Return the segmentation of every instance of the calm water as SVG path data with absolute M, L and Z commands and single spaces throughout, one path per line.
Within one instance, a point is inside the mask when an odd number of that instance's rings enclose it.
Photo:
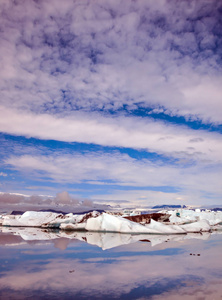
M 47 232 L 39 229 L 5 228 L 0 228 L 0 278 L 0 299 L 165 299 L 222 299 L 222 234 L 199 234 L 175 236 L 158 236 L 146 235 L 138 236 L 116 234 L 82 233 Z

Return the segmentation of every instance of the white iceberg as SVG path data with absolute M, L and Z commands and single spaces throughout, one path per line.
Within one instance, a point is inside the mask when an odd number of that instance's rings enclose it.
M 136 233 L 159 234 L 185 234 L 188 232 L 206 232 L 211 230 L 211 226 L 207 220 L 203 220 L 184 225 L 169 225 L 159 222 L 155 221 L 151 219 L 151 222 L 145 226 L 128 220 L 118 216 L 108 215 L 110 214 L 103 213 L 97 217 L 88 219 L 86 223 L 85 229 L 89 231 L 111 232 L 130 233 Z
M 99 215 L 99 212 L 94 212 L 86 214 L 79 215 L 75 215 L 71 213 L 65 215 L 57 213 L 49 212 L 26 211 L 26 212 L 21 215 L 9 215 L 3 216 L 2 221 L 2 225 L 4 226 L 27 227 L 34 227 L 55 228 L 59 228 L 63 223 L 66 224 L 77 224 L 81 229 L 85 229 L 85 223 L 84 219 L 85 219 Z M 80 224 L 83 223 L 83 225 Z
M 202 220 L 188 224 L 180 225 L 180 227 L 186 231 L 188 233 L 204 232 L 208 232 L 211 231 L 211 227 L 208 220 L 202 219 Z
M 27 211 L 21 215 L 7 215 L 3 217 L 3 220 L 2 225 L 5 226 L 11 226 L 40 227 L 49 227 L 50 225 L 58 228 L 62 220 L 63 215 L 57 213 L 47 212 L 43 212 Z
M 169 219 L 171 223 L 177 224 L 181 224 L 198 221 L 201 220 L 207 220 L 211 226 L 219 224 L 222 222 L 222 211 L 211 211 L 207 210 L 205 211 L 197 210 L 180 209 L 172 211 L 167 211 L 167 213 L 171 215 Z
M 73 231 L 79 230 L 105 232 L 110 232 L 142 234 L 184 234 L 192 232 L 208 232 L 212 230 L 220 230 L 222 222 L 222 212 L 184 210 L 182 209 L 178 210 L 165 212 L 170 215 L 170 222 L 155 221 L 151 219 L 150 223 L 145 225 L 131 221 L 125 218 L 105 213 L 100 214 L 100 213 L 96 211 L 80 215 L 76 215 L 71 213 L 65 215 L 51 212 L 42 212 L 28 211 L 20 215 L 2 215 L 1 220 L 2 226 L 19 227 L 58 228 Z
M 177 225 L 167 225 L 163 223 L 158 222 L 151 219 L 151 222 L 145 226 L 147 227 L 145 228 L 149 228 L 151 230 L 156 230 L 159 234 L 161 233 L 173 234 L 177 234 L 182 233 L 180 234 L 185 234 L 186 232 L 181 226 Z
M 95 218 L 91 218 L 87 220 L 86 227 L 84 228 L 88 231 L 94 231 L 109 232 L 132 233 L 159 233 L 158 229 L 150 228 L 144 226 L 138 223 L 130 221 L 122 217 L 111 215 L 106 213 L 102 213 L 102 214 Z

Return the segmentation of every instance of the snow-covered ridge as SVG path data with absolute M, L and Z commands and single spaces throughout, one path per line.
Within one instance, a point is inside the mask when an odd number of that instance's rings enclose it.
M 0 223 L 2 226 L 51 228 L 59 228 L 63 230 L 83 230 L 88 231 L 109 232 L 128 233 L 151 234 L 184 234 L 192 232 L 208 232 L 214 230 L 220 230 L 222 227 L 222 211 L 213 212 L 215 211 L 197 211 L 182 209 L 171 211 L 164 211 L 160 212 L 170 215 L 168 222 L 150 220 L 149 224 L 142 224 L 134 222 L 122 217 L 113 215 L 106 213 L 100 213 L 96 211 L 81 215 L 77 215 L 70 213 L 65 215 L 52 212 L 43 212 L 27 211 L 21 215 L 3 215 L 0 219 Z

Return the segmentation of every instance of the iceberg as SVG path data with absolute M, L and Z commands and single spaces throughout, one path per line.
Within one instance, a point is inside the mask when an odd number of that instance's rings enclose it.
M 167 233 L 171 234 L 186 233 L 183 229 L 178 226 L 174 225 L 171 225 L 173 226 L 162 224 L 164 223 L 157 222 L 151 219 L 151 222 L 145 226 L 135 222 L 130 221 L 122 217 L 110 215 L 106 213 L 104 213 L 99 216 L 95 218 L 91 218 L 87 220 L 87 223 L 85 229 L 89 231 L 113 232 L 128 233 L 143 233 L 156 234 Z
M 3 217 L 2 225 L 5 226 L 11 226 L 32 227 L 59 227 L 59 226 L 63 219 L 63 215 L 61 214 L 49 212 L 43 212 L 27 211 L 21 215 L 7 215 Z
M 108 213 L 95 211 L 79 215 L 70 213 L 68 214 L 64 214 L 52 212 L 45 212 L 27 211 L 21 215 L 1 215 L 1 226 L 18 227 L 58 228 L 67 231 L 85 231 L 108 232 L 138 234 L 181 234 L 203 232 L 209 232 L 213 230 L 222 230 L 222 212 L 206 211 L 196 211 L 184 209 L 180 209 L 172 211 L 165 211 L 166 215 L 170 216 L 167 221 L 162 218 L 163 221 L 150 219 L 148 224 L 141 223 L 132 221 L 126 218 Z
M 205 210 L 207 211 L 195 210 L 182 209 L 178 209 L 173 211 L 168 211 L 166 212 L 170 214 L 170 218 L 169 219 L 171 223 L 177 224 L 181 224 L 193 222 L 201 220 L 207 220 L 211 226 L 216 225 L 221 223 L 222 225 L 222 211 L 213 211 Z
M 207 232 L 211 231 L 211 227 L 209 221 L 204 219 L 202 219 L 202 220 L 188 224 L 181 225 L 180 227 L 186 231 L 188 233 L 194 233 L 203 232 Z
M 130 221 L 122 217 L 111 215 L 106 213 L 102 213 L 102 214 L 95 218 L 91 218 L 87 220 L 86 227 L 84 228 L 88 231 L 94 231 L 109 232 L 132 233 L 159 233 L 159 231 L 153 228 L 149 228 L 142 225 L 138 223 Z
M 100 213 L 95 211 L 95 212 L 79 215 L 75 215 L 71 213 L 63 215 L 63 214 L 56 213 L 52 212 L 41 212 L 31 211 L 27 211 L 21 215 L 6 215 L 2 217 L 2 225 L 4 226 L 21 227 L 33 227 L 56 228 L 60 228 L 61 224 L 79 224 L 79 227 L 85 229 L 85 223 L 84 223 L 88 218 L 93 217 L 94 217 L 100 214 Z M 83 225 L 80 224 L 83 223 Z

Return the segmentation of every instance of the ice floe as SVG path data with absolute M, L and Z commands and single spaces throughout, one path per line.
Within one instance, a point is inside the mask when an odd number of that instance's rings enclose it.
M 85 220 L 90 217 L 95 217 L 100 214 L 100 213 L 96 211 L 91 213 L 79 215 L 75 215 L 71 213 L 65 215 L 57 213 L 51 212 L 41 212 L 31 211 L 27 211 L 21 215 L 6 215 L 2 217 L 2 224 L 3 226 L 24 227 L 34 227 L 55 228 L 59 228 L 63 223 L 66 224 L 71 224 L 78 226 L 82 229 L 85 229 Z
M 79 230 L 103 232 L 109 232 L 143 234 L 183 234 L 195 232 L 208 232 L 214 230 L 220 230 L 222 227 L 222 212 L 218 211 L 217 212 L 211 211 L 198 211 L 183 209 L 171 211 L 161 211 L 170 216 L 168 222 L 150 220 L 148 224 L 141 224 L 137 222 L 134 222 L 125 218 L 107 213 L 100 213 L 96 211 L 80 215 L 76 215 L 71 213 L 67 214 L 62 214 L 51 212 L 45 212 L 27 211 L 21 215 L 1 215 L 1 222 L 2 226 L 17 227 L 28 227 L 51 228 L 58 228 L 64 230 L 74 231 Z
M 198 221 L 201 220 L 207 220 L 211 226 L 216 225 L 222 223 L 222 211 L 207 211 L 209 210 L 203 211 L 198 210 L 200 209 L 195 210 L 181 209 L 177 209 L 179 210 L 167 211 L 161 211 L 162 213 L 166 213 L 170 214 L 170 218 L 169 219 L 171 223 L 180 224 L 181 224 Z

